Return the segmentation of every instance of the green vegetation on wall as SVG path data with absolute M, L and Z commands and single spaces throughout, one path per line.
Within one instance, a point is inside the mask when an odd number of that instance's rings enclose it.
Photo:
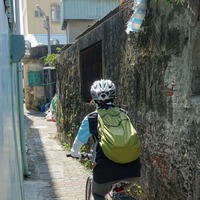
M 56 54 L 54 53 L 50 54 L 47 54 L 46 58 L 44 59 L 45 63 L 45 64 L 49 64 L 54 67 L 56 67 L 57 59 L 59 56 L 59 54 L 57 53 Z M 59 52 L 60 48 L 56 48 L 57 52 L 58 52 Z

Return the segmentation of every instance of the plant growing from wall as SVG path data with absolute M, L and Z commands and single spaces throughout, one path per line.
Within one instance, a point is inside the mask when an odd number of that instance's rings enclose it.
M 47 54 L 46 58 L 44 59 L 45 63 L 45 64 L 49 64 L 54 67 L 56 67 L 56 61 L 59 56 L 59 54 L 57 53 L 53 53 L 51 54 Z M 56 48 L 57 52 L 59 52 L 60 48 Z

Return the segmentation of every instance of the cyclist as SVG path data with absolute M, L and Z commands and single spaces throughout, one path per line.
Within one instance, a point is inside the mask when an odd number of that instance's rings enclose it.
M 130 162 L 126 164 L 122 164 L 116 163 L 107 158 L 103 152 L 99 144 L 98 143 L 96 151 L 96 158 L 95 160 L 96 164 L 93 170 L 93 177 L 92 190 L 93 196 L 95 200 L 105 200 L 105 195 L 110 191 L 113 184 L 119 182 L 120 180 L 135 181 L 140 175 L 141 166 L 139 157 L 137 160 Z M 114 101 L 116 93 L 116 89 L 115 85 L 111 80 L 101 79 L 102 80 L 95 81 L 92 86 L 90 90 L 92 98 L 96 105 L 98 109 L 112 109 L 114 106 L 115 108 Z M 82 122 L 77 135 L 75 139 L 72 147 L 70 153 L 72 157 L 76 157 L 81 158 L 81 154 L 78 152 L 83 144 L 86 144 L 90 136 L 92 136 L 90 129 L 88 115 L 87 115 Z

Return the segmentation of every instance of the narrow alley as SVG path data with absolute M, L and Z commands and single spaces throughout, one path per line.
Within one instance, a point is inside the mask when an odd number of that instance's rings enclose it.
M 77 160 L 70 158 L 66 158 L 66 151 L 56 138 L 56 131 L 57 131 L 55 122 L 46 121 L 43 113 L 34 111 L 27 111 L 24 107 L 24 117 L 26 140 L 26 147 L 28 164 L 29 170 L 31 173 L 30 177 L 25 179 L 24 184 L 25 200 L 84 200 L 84 194 L 86 179 L 90 172 L 90 171 L 84 168 Z

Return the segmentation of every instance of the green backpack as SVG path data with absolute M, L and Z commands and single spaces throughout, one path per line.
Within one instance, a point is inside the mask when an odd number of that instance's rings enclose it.
M 111 160 L 117 163 L 121 163 L 122 164 L 131 162 L 135 160 L 139 157 L 141 150 L 141 146 L 138 135 L 131 122 L 128 116 L 123 110 L 116 107 L 107 110 L 103 109 L 99 109 L 97 110 L 98 114 L 98 127 L 97 129 L 100 136 L 100 140 L 99 143 L 105 155 Z

